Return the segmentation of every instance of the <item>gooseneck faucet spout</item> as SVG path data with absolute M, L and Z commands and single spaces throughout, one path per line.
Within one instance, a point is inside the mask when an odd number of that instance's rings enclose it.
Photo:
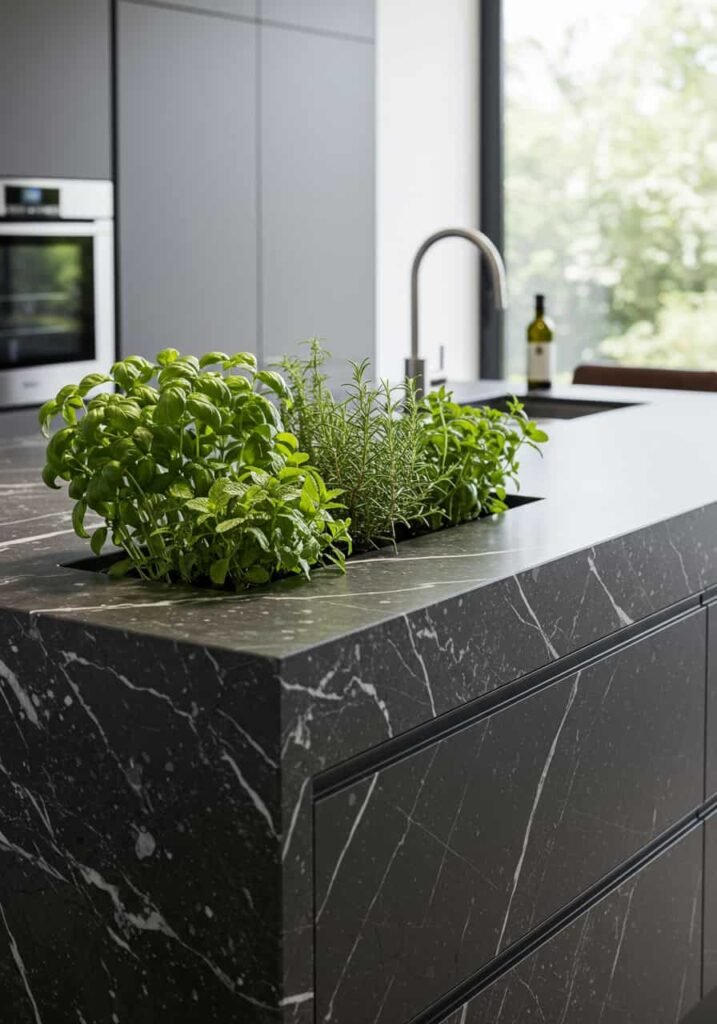
M 418 282 L 420 265 L 427 251 L 438 241 L 450 237 L 457 237 L 465 239 L 473 243 L 485 258 L 490 272 L 496 309 L 503 310 L 507 307 L 507 285 L 505 267 L 499 251 L 490 238 L 478 230 L 463 228 L 447 228 L 438 231 L 428 237 L 419 248 L 414 258 L 411 275 L 411 357 L 405 361 L 405 377 L 415 379 L 418 396 L 424 395 L 425 383 L 425 359 L 419 358 L 419 337 Z

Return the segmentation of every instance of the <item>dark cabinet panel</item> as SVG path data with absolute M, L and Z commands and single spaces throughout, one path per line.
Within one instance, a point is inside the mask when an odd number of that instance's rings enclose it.
M 717 987 L 717 814 L 707 819 L 705 826 L 705 880 L 704 903 L 704 970 L 703 993 L 707 994 Z
M 375 0 L 259 0 L 261 17 L 282 22 L 304 28 L 350 34 L 365 38 L 372 39 L 375 33 Z
M 717 793 L 717 604 L 713 604 L 707 608 L 708 622 L 707 683 L 707 716 L 706 739 L 706 762 L 705 781 L 706 787 L 705 798 L 709 798 Z
M 577 1024 L 677 1024 L 700 999 L 700 948 L 701 830 L 697 829 L 587 912 L 449 1018 L 444 1024 L 522 1024 L 529 1022 Z
M 315 810 L 318 1019 L 340 1020 L 342 1024 L 401 1024 L 547 918 L 701 802 L 703 789 L 705 613 L 699 610 L 582 670 L 318 802 Z
M 0 113 L 0 175 L 109 179 L 111 175 L 110 82 L 110 0 L 3 0 L 0 4 Z
M 256 350 L 256 35 L 256 25 L 184 11 L 120 2 L 118 21 L 118 64 L 119 206 L 121 351 L 151 356 L 167 345 L 194 352 Z
M 374 206 L 374 46 L 361 42 L 263 26 L 261 30 L 261 136 L 262 140 L 261 235 L 263 354 L 268 361 L 292 350 L 304 339 L 320 335 L 340 363 L 344 381 L 347 359 L 359 360 L 373 354 L 374 338 L 375 211 Z

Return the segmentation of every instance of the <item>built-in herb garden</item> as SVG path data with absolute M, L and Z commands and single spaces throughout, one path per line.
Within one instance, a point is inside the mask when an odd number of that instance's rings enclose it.
M 322 373 L 323 351 L 315 341 L 306 359 L 285 359 L 280 372 L 258 369 L 253 355 L 212 353 L 199 358 L 164 349 L 154 364 L 136 355 L 114 364 L 109 376 L 94 373 L 63 389 L 39 411 L 43 431 L 49 438 L 43 479 L 50 488 L 67 481 L 76 534 L 88 540 L 96 557 L 109 542 L 124 552 L 108 569 L 114 577 L 133 571 L 145 579 L 244 588 L 287 574 L 310 574 L 311 567 L 331 563 L 342 569 L 353 548 L 365 549 L 505 510 L 508 486 L 518 486 L 518 454 L 524 446 L 538 448 L 548 436 L 526 417 L 516 399 L 507 412 L 458 406 L 444 388 L 419 400 L 411 382 L 397 387 L 369 382 L 367 363 L 353 367 L 352 381 L 341 398 L 334 398 Z M 102 521 L 90 534 L 86 524 L 89 511 Z M 57 417 L 63 424 L 52 433 Z

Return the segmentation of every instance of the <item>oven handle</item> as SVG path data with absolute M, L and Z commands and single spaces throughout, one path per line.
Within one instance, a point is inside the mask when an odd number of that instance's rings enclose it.
M 102 221 L 88 221 L 84 222 L 72 221 L 34 222 L 0 222 L 0 238 L 5 236 L 46 237 L 60 237 L 64 236 L 91 237 L 107 234 L 112 222 Z

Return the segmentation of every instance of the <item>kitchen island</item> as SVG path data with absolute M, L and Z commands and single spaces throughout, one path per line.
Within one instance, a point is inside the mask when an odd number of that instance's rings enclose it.
M 108 578 L 87 564 L 88 550 L 72 533 L 67 496 L 41 484 L 42 442 L 32 439 L 5 440 L 0 458 L 0 864 L 0 1004 L 12 1024 L 211 1024 L 283 1022 L 353 1024 L 677 1023 L 717 984 L 717 704 L 717 468 L 710 451 L 717 396 L 570 387 L 559 398 L 616 403 L 617 408 L 551 423 L 545 454 L 524 457 L 521 478 L 525 502 L 500 515 L 350 559 L 345 577 L 331 569 L 241 595 Z M 459 400 L 477 404 L 507 392 L 499 381 L 457 387 Z

